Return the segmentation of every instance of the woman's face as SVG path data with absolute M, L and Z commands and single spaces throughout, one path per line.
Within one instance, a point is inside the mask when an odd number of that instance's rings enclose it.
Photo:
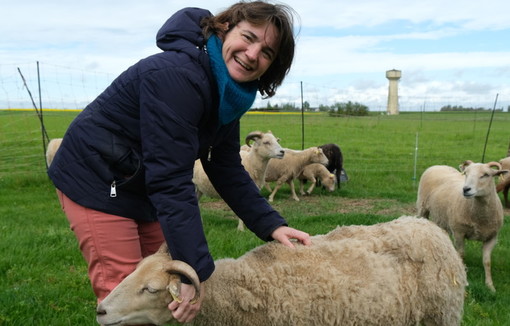
M 276 27 L 269 22 L 259 26 L 253 25 L 246 21 L 241 21 L 225 35 L 223 40 L 222 55 L 230 75 L 233 79 L 239 83 L 253 81 L 262 76 L 267 70 L 276 57 L 278 51 L 277 36 L 278 36 Z

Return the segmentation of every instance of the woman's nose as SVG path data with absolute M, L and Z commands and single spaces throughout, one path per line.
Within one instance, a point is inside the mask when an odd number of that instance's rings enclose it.
M 260 53 L 261 50 L 260 47 L 255 44 L 249 45 L 245 52 L 249 60 L 255 61 Z

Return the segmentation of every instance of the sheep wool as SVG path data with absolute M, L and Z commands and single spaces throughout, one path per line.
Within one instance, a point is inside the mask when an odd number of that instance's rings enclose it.
M 371 226 L 349 226 L 339 227 L 327 234 L 312 237 L 312 245 L 306 246 L 298 245 L 293 249 L 274 242 L 263 245 L 254 249 L 237 259 L 221 259 L 216 261 L 216 271 L 205 283 L 205 294 L 200 311 L 192 325 L 222 326 L 256 326 L 279 325 L 308 326 L 390 325 L 394 326 L 415 325 L 439 325 L 448 326 L 459 325 L 462 317 L 465 291 L 467 283 L 465 268 L 446 233 L 433 223 L 425 219 L 413 217 L 402 217 L 396 220 Z M 167 305 L 170 300 L 168 291 L 162 291 L 158 304 L 152 295 L 138 292 L 147 284 L 154 284 L 151 279 L 160 279 L 167 273 L 163 270 L 157 275 L 147 275 L 143 270 L 155 270 L 142 262 L 135 271 L 112 292 L 98 307 L 98 321 L 102 324 L 123 321 L 127 324 L 136 318 L 141 321 L 157 323 L 158 319 L 151 319 L 150 315 L 156 306 L 161 310 L 160 317 L 164 314 L 171 320 Z M 129 305 L 130 300 L 138 302 L 136 314 Z

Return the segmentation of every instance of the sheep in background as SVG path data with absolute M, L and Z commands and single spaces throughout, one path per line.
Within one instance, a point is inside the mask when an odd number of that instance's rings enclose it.
M 340 148 L 337 144 L 329 143 L 331 144 L 325 144 L 317 147 L 321 148 L 328 159 L 327 169 L 336 176 L 336 182 L 339 188 L 341 187 L 342 172 L 344 171 L 343 166 L 343 155 Z M 346 174 L 343 175 L 347 178 Z
M 499 192 L 503 191 L 504 204 L 506 208 L 510 208 L 510 204 L 508 200 L 508 194 L 510 187 L 510 178 L 507 178 L 502 181 L 499 182 L 496 186 L 496 191 Z
M 240 149 L 241 162 L 259 189 L 261 189 L 265 182 L 265 175 L 268 163 L 271 158 L 280 159 L 284 156 L 285 152 L 279 143 L 279 139 L 277 138 L 269 131 L 265 133 L 259 131 L 255 131 L 248 134 L 245 139 L 248 150 Z M 207 176 L 200 161 L 196 160 L 194 168 L 193 181 L 196 187 L 197 197 L 200 199 L 202 195 L 214 198 L 220 198 Z M 253 141 L 252 145 L 249 143 Z
M 62 140 L 62 138 L 54 138 L 53 140 L 52 138 L 48 144 L 45 156 L 46 156 L 46 162 L 48 167 L 50 166 L 59 147 L 60 147 Z
M 435 222 L 442 228 L 448 231 L 453 237 L 454 244 L 460 256 L 464 257 L 464 239 L 483 241 L 483 262 L 485 273 L 485 282 L 488 288 L 495 291 L 491 274 L 491 253 L 497 241 L 498 233 L 503 223 L 503 210 L 501 202 L 497 195 L 493 177 L 509 172 L 501 169 L 501 165 L 497 162 L 492 162 L 485 164 L 466 161 L 461 167 L 462 173 L 452 167 L 441 165 L 431 166 L 422 174 L 419 184 L 417 200 L 417 207 L 418 215 L 427 218 Z M 496 166 L 498 170 L 491 169 Z
M 335 186 L 337 178 L 334 174 L 330 173 L 326 167 L 322 164 L 318 163 L 313 163 L 306 166 L 301 172 L 298 177 L 298 179 L 300 182 L 300 194 L 305 196 L 304 185 L 305 181 L 311 182 L 310 186 L 306 192 L 306 194 L 310 195 L 315 187 L 319 179 L 325 189 L 331 192 L 335 190 Z
M 508 198 L 508 194 L 510 187 L 510 177 L 509 177 L 505 174 L 501 174 L 499 178 L 499 182 L 496 187 L 496 191 L 499 192 L 503 191 L 504 206 L 507 208 L 510 208 L 510 204 Z M 510 157 L 506 157 L 506 158 L 500 160 L 499 162 L 501 165 L 503 170 L 510 170 Z
M 320 326 L 359 325 L 438 325 L 449 326 L 460 325 L 467 282 L 465 268 L 446 233 L 430 221 L 413 217 L 402 217 L 394 221 L 368 226 L 349 226 L 339 227 L 325 235 L 314 236 L 310 246 L 297 245 L 294 250 L 275 242 L 264 244 L 236 259 L 221 259 L 216 261 L 216 270 L 204 284 L 206 291 L 200 312 L 194 320 L 193 325 L 223 326 L 310 325 Z M 97 307 L 97 321 L 102 325 L 162 324 L 173 320 L 168 305 L 178 294 L 180 276 L 173 273 L 181 273 L 199 287 L 198 278 L 189 266 L 170 259 L 165 247 L 160 252 L 146 258 L 137 266 L 136 270 L 115 288 Z
M 321 149 L 317 147 L 312 147 L 302 151 L 298 151 L 289 149 L 285 149 L 285 154 L 283 159 L 277 160 L 271 159 L 267 167 L 265 182 L 266 181 L 266 187 L 270 192 L 271 189 L 267 182 L 271 182 L 276 181 L 276 185 L 269 196 L 268 201 L 272 202 L 276 193 L 281 187 L 285 183 L 289 184 L 291 191 L 291 195 L 294 200 L 299 201 L 299 199 L 296 194 L 294 184 L 294 179 L 296 179 L 305 166 L 312 163 L 320 163 L 324 165 L 328 164 L 328 160 Z
M 265 133 L 258 131 L 253 131 L 247 135 L 245 139 L 246 145 L 249 150 L 240 150 L 241 162 L 244 167 L 260 190 L 265 182 L 266 169 L 271 158 L 280 159 L 284 156 L 285 152 L 279 143 L 279 139 L 277 138 L 269 131 Z M 203 195 L 214 198 L 220 198 L 219 194 L 217 193 L 204 170 L 200 160 L 196 160 L 193 173 L 193 181 L 195 185 L 198 200 Z M 239 218 L 238 230 L 244 231 L 244 223 Z

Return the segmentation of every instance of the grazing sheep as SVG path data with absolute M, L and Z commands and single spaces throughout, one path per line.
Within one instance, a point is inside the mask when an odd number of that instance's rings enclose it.
M 50 166 L 57 151 L 61 144 L 62 140 L 62 138 L 54 138 L 53 140 L 52 138 L 48 144 L 46 152 L 46 160 L 48 168 Z
M 321 148 L 328 159 L 327 169 L 332 173 L 334 173 L 336 177 L 336 182 L 339 188 L 341 187 L 341 177 L 343 169 L 343 156 L 340 147 L 336 144 L 331 143 L 329 144 L 325 144 L 318 147 Z
M 320 163 L 324 165 L 328 164 L 328 160 L 321 149 L 317 147 L 312 147 L 302 151 L 298 151 L 289 149 L 285 149 L 285 154 L 282 160 L 277 160 L 271 159 L 267 167 L 265 182 L 266 181 L 266 188 L 271 191 L 270 187 L 267 183 L 268 182 L 276 181 L 276 185 L 269 196 L 269 202 L 272 202 L 276 193 L 281 187 L 285 183 L 289 184 L 291 191 L 291 195 L 294 200 L 300 201 L 295 192 L 294 181 L 306 165 L 313 163 Z
M 258 325 L 330 326 L 341 325 L 438 325 L 451 326 L 460 324 L 467 282 L 464 266 L 446 233 L 433 223 L 423 219 L 407 216 L 390 222 L 367 226 L 349 226 L 339 227 L 325 235 L 314 236 L 310 246 L 297 245 L 294 250 L 273 241 L 254 249 L 237 259 L 221 259 L 216 262 L 216 270 L 204 284 L 206 290 L 200 312 L 193 321 L 193 325 L 223 326 Z M 172 261 L 164 248 L 160 252 L 146 258 L 137 266 L 136 270 L 115 288 L 97 307 L 97 321 L 104 325 L 119 325 L 149 323 L 159 325 L 173 320 L 167 306 L 177 294 L 179 276 L 174 275 L 180 271 L 198 287 L 198 278 L 186 266 L 173 266 L 177 261 Z
M 306 194 L 310 195 L 315 187 L 319 179 L 322 185 L 322 186 L 331 192 L 335 190 L 335 186 L 337 178 L 322 164 L 318 163 L 313 163 L 308 165 L 303 169 L 298 177 L 300 181 L 300 194 L 305 196 L 304 185 L 305 181 L 311 182 L 310 186 L 306 192 Z
M 497 241 L 498 233 L 503 223 L 503 210 L 501 202 L 497 195 L 493 177 L 509 171 L 500 170 L 501 166 L 496 161 L 485 164 L 466 161 L 461 167 L 462 173 L 451 167 L 442 165 L 431 166 L 422 175 L 420 180 L 417 201 L 417 207 L 418 215 L 430 219 L 449 232 L 453 237 L 454 244 L 460 256 L 464 257 L 464 239 L 483 241 L 483 262 L 485 273 L 485 282 L 489 289 L 495 291 L 491 274 L 491 253 Z M 496 166 L 499 170 L 491 169 Z
M 510 208 L 510 204 L 508 198 L 508 194 L 510 187 L 510 177 L 509 177 L 505 174 L 501 174 L 499 178 L 499 182 L 496 187 L 496 191 L 499 192 L 503 191 L 504 206 L 507 208 Z M 499 162 L 504 170 L 510 170 L 510 157 L 506 157 L 506 158 L 500 160 Z

